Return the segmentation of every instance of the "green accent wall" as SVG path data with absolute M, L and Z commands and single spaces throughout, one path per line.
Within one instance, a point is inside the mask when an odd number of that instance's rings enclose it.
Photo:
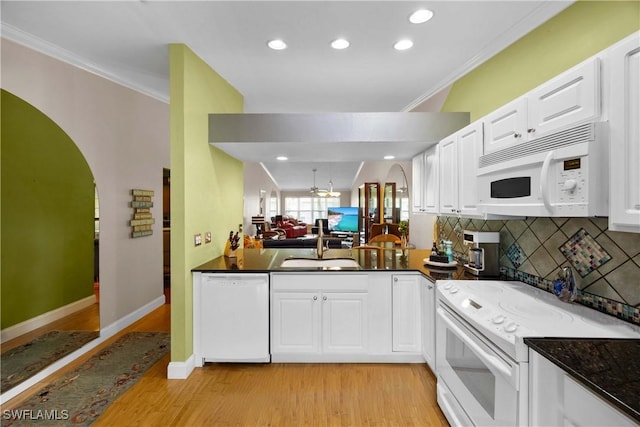
M 471 113 L 471 122 L 478 119 L 531 90 L 548 80 L 640 29 L 640 1 L 578 1 L 568 8 L 505 49 L 454 83 L 442 108 L 443 112 L 467 111 Z
M 6 328 L 87 297 L 93 295 L 94 211 L 94 180 L 86 160 L 68 135 L 47 116 L 23 100 L 2 89 L 1 94 L 1 202 L 2 206 L 1 229 L 1 329 Z
M 193 314 L 191 269 L 211 259 L 222 255 L 229 231 L 238 231 L 238 225 L 243 223 L 243 163 L 212 146 L 208 142 L 208 115 L 212 113 L 238 113 L 243 111 L 243 96 L 183 44 L 171 44 L 169 48 L 170 60 L 171 230 L 171 361 L 184 362 L 193 352 Z M 201 234 L 203 239 L 202 246 L 194 247 L 194 234 Z M 204 244 L 205 232 L 212 232 L 212 243 Z

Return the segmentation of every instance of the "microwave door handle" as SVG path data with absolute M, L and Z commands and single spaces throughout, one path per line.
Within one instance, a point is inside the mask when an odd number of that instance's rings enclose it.
M 438 314 L 445 323 L 448 329 L 449 329 L 459 337 L 464 343 L 466 345 L 471 348 L 474 352 L 483 362 L 492 367 L 508 379 L 511 384 L 515 385 L 516 381 L 513 373 L 507 364 L 497 357 L 488 353 L 453 322 L 448 317 L 441 308 L 438 308 Z
M 548 152 L 545 158 L 541 169 L 540 182 L 540 189 L 544 205 L 550 214 L 553 214 L 553 206 L 551 205 L 549 193 L 549 168 L 554 156 L 554 150 Z

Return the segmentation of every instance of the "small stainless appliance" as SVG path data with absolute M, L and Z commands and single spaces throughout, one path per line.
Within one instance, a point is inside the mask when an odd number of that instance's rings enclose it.
M 470 246 L 468 255 L 469 261 L 465 265 L 466 270 L 472 274 L 477 276 L 490 277 L 499 277 L 499 245 L 500 237 L 499 232 L 492 232 L 470 231 L 465 230 L 463 233 L 463 243 Z

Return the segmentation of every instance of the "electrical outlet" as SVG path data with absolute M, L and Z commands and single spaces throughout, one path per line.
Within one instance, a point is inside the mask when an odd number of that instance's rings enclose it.
M 211 233 L 212 232 L 206 232 L 205 235 L 205 244 L 210 243 L 211 243 L 212 238 Z
M 239 224 L 239 233 L 242 233 L 243 225 L 244 224 Z
M 201 234 L 198 234 L 194 235 L 194 245 L 196 246 L 200 246 L 202 243 L 202 238 Z

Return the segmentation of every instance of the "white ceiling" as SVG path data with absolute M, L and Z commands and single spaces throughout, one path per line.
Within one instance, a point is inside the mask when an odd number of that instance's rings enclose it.
M 2 36 L 75 64 L 164 101 L 168 101 L 169 76 L 168 43 L 184 43 L 243 94 L 246 112 L 393 112 L 410 110 L 507 46 L 567 7 L 572 1 L 351 1 L 123 1 L 3 1 L 1 5 Z M 313 166 L 318 168 L 318 186 L 323 187 L 319 172 L 327 168 L 337 189 L 349 190 L 359 165 L 357 153 L 364 153 L 359 160 L 368 160 L 379 151 L 349 144 L 345 149 L 344 165 L 321 161 L 312 149 L 305 158 L 284 164 L 271 159 L 262 159 L 282 189 L 302 189 L 311 186 Z M 407 22 L 410 13 L 425 6 L 436 13 L 431 21 L 418 25 Z M 285 51 L 273 51 L 266 47 L 267 40 L 280 37 L 290 45 Z M 395 51 L 391 45 L 400 38 L 412 38 L 415 47 L 407 51 Z M 331 50 L 329 43 L 337 37 L 349 38 L 352 46 L 342 51 Z M 253 151 L 248 144 L 244 150 L 235 149 L 234 155 L 249 161 Z M 408 159 L 413 153 L 398 153 L 398 159 Z M 303 183 L 298 178 L 304 174 L 310 178 Z M 268 151 L 280 154 L 286 147 Z

